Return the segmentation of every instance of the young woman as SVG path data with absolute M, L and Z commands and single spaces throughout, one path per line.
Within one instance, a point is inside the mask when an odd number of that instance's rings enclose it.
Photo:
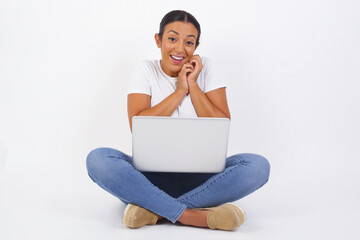
M 87 168 L 90 178 L 102 188 L 117 197 L 127 205 L 124 212 L 123 221 L 129 228 L 136 228 L 146 225 L 154 225 L 157 221 L 165 218 L 174 223 L 178 221 L 185 225 L 215 229 L 232 230 L 240 226 L 245 220 L 245 213 L 238 207 L 229 203 L 237 200 L 257 190 L 267 182 L 269 176 L 270 166 L 268 162 L 264 157 L 254 154 L 239 154 L 228 157 L 226 161 L 226 168 L 223 172 L 215 174 L 167 173 L 140 172 L 133 168 L 131 156 L 111 148 L 99 148 L 92 151 L 87 158 Z M 192 15 L 184 11 L 172 11 L 165 15 L 160 24 L 160 31 L 155 36 L 156 45 L 161 49 L 162 60 L 146 61 L 142 62 L 135 70 L 128 91 L 128 115 L 131 130 L 133 116 L 207 117 L 230 118 L 226 95 L 225 86 L 222 79 L 213 73 L 213 66 L 208 58 L 202 57 L 194 54 L 199 42 L 201 32 L 199 23 Z

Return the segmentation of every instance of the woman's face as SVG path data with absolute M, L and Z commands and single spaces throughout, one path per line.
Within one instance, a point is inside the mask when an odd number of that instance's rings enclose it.
M 155 34 L 155 38 L 157 46 L 161 49 L 162 58 L 161 62 L 161 66 L 164 72 L 168 75 L 172 77 L 177 77 L 184 63 L 186 63 L 193 55 L 197 46 L 196 47 L 196 42 L 198 35 L 198 31 L 192 23 L 187 23 L 178 21 L 167 24 L 165 27 L 163 35 L 161 40 L 158 34 Z

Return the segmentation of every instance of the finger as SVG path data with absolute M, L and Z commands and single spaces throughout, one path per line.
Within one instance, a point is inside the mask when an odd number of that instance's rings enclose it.
M 200 63 L 201 62 L 201 58 L 199 57 L 194 57 L 190 59 L 191 62 L 195 62 L 193 61 L 198 62 Z
M 200 60 L 201 60 L 200 56 L 198 55 L 193 55 L 191 59 L 189 60 L 197 60 L 195 59 Z
M 199 58 L 193 57 L 188 61 L 191 63 L 195 62 L 199 62 Z
M 195 68 L 197 66 L 201 68 L 202 68 L 202 64 L 201 59 L 194 59 L 190 62 L 194 64 L 195 64 Z
M 193 65 L 189 63 L 185 63 L 182 67 L 182 69 L 184 69 L 188 68 L 192 66 Z
M 187 64 L 185 67 L 185 69 L 190 68 L 190 69 L 194 69 L 194 66 L 191 64 Z
M 185 74 L 189 72 L 193 72 L 195 70 L 190 68 L 189 68 L 185 68 L 181 70 L 182 74 Z
M 190 67 L 186 69 L 189 69 L 187 70 L 193 71 L 196 69 L 192 67 Z
M 185 71 L 188 67 L 186 64 L 184 64 L 181 69 L 180 72 L 181 72 Z

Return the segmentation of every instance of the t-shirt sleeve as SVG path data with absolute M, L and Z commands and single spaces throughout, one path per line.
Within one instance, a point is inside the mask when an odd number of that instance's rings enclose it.
M 132 71 L 131 78 L 128 86 L 127 93 L 128 94 L 135 93 L 139 93 L 146 94 L 151 96 L 151 86 L 149 80 L 150 80 L 150 76 L 147 63 L 144 61 L 134 66 Z
M 202 60 L 203 64 L 203 68 L 202 71 L 204 71 L 205 84 L 204 85 L 204 93 L 214 90 L 219 88 L 226 87 L 226 83 L 222 76 L 219 73 L 217 66 L 214 61 L 207 57 L 203 57 Z

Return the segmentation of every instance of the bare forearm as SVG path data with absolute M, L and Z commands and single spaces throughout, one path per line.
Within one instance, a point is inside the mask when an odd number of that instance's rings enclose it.
M 208 98 L 202 91 L 197 84 L 198 83 L 192 83 L 194 84 L 189 84 L 189 90 L 192 103 L 199 118 L 200 117 L 211 117 L 228 118 L 228 116 L 213 104 Z
M 155 106 L 151 108 L 145 110 L 139 113 L 138 116 L 171 116 L 179 105 L 186 94 L 181 91 L 176 91 L 170 95 L 161 102 Z

